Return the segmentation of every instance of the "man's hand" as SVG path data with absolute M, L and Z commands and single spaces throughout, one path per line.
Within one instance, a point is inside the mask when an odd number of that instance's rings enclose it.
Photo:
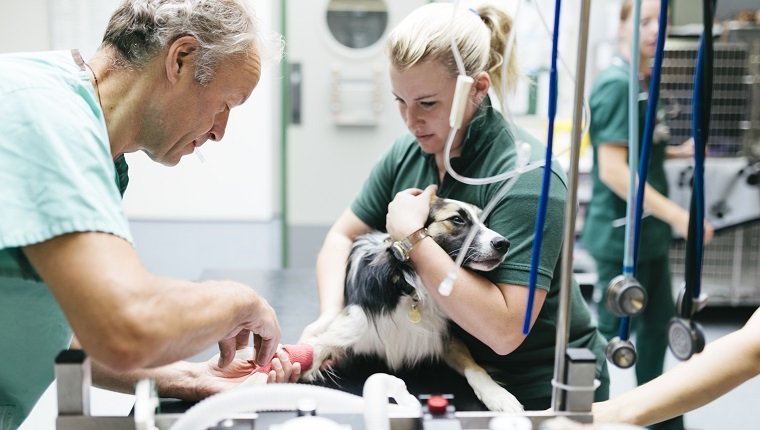
M 280 354 L 271 360 L 272 370 L 267 374 L 253 374 L 256 365 L 251 361 L 253 354 L 250 347 L 239 351 L 227 366 L 219 367 L 219 355 L 215 356 L 205 362 L 193 363 L 188 363 L 191 369 L 189 379 L 181 383 L 187 386 L 189 395 L 182 398 L 186 400 L 200 400 L 214 394 L 233 389 L 238 388 L 243 384 L 247 385 L 253 383 L 282 383 L 295 382 L 300 378 L 301 368 L 300 363 L 291 363 L 286 354 Z
M 250 318 L 245 324 L 218 343 L 220 352 L 218 363 L 218 367 L 222 368 L 227 366 L 233 359 L 237 351 L 249 345 L 249 336 L 253 333 L 253 345 L 256 352 L 255 363 L 259 365 L 267 364 L 276 351 L 281 335 L 281 330 L 274 311 L 267 301 L 258 296 L 257 304 L 252 311 Z

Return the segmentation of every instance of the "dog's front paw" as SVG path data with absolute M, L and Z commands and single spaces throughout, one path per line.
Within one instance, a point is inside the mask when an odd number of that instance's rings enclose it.
M 305 382 L 313 382 L 318 381 L 324 379 L 321 368 L 317 367 L 313 367 L 306 371 L 302 373 L 299 379 Z
M 300 380 L 307 382 L 312 382 L 324 380 L 334 363 L 338 360 L 341 355 L 339 351 L 336 349 L 324 346 L 316 342 L 312 344 L 313 350 L 313 359 L 311 367 L 301 375 Z
M 493 386 L 476 393 L 479 398 L 489 410 L 493 411 L 511 413 L 519 413 L 524 411 L 522 404 L 518 401 L 516 397 L 500 386 Z

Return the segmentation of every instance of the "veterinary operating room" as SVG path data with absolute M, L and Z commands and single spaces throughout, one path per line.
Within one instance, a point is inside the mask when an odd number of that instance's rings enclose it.
M 760 3 L 752 0 L 5 0 L 0 3 L 0 376 L 0 430 L 323 430 L 693 430 L 760 429 L 760 102 Z

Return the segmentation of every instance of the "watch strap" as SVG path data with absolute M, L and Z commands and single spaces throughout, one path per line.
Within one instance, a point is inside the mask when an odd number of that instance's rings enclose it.
M 407 262 L 409 259 L 409 254 L 414 246 L 426 237 L 429 237 L 427 229 L 423 227 L 412 233 L 410 235 L 403 239 L 392 243 L 391 248 L 396 258 L 402 262 Z
M 403 246 L 407 254 L 409 253 L 414 246 L 426 237 L 429 237 L 426 227 L 423 227 L 412 233 L 404 239 L 402 241 Z

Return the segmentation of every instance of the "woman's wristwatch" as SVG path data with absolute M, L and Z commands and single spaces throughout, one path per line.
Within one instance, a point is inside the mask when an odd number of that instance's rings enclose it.
M 409 259 L 409 253 L 416 244 L 425 238 L 429 236 L 427 229 L 423 227 L 408 236 L 402 240 L 392 242 L 390 249 L 395 258 L 401 262 L 407 262 Z

